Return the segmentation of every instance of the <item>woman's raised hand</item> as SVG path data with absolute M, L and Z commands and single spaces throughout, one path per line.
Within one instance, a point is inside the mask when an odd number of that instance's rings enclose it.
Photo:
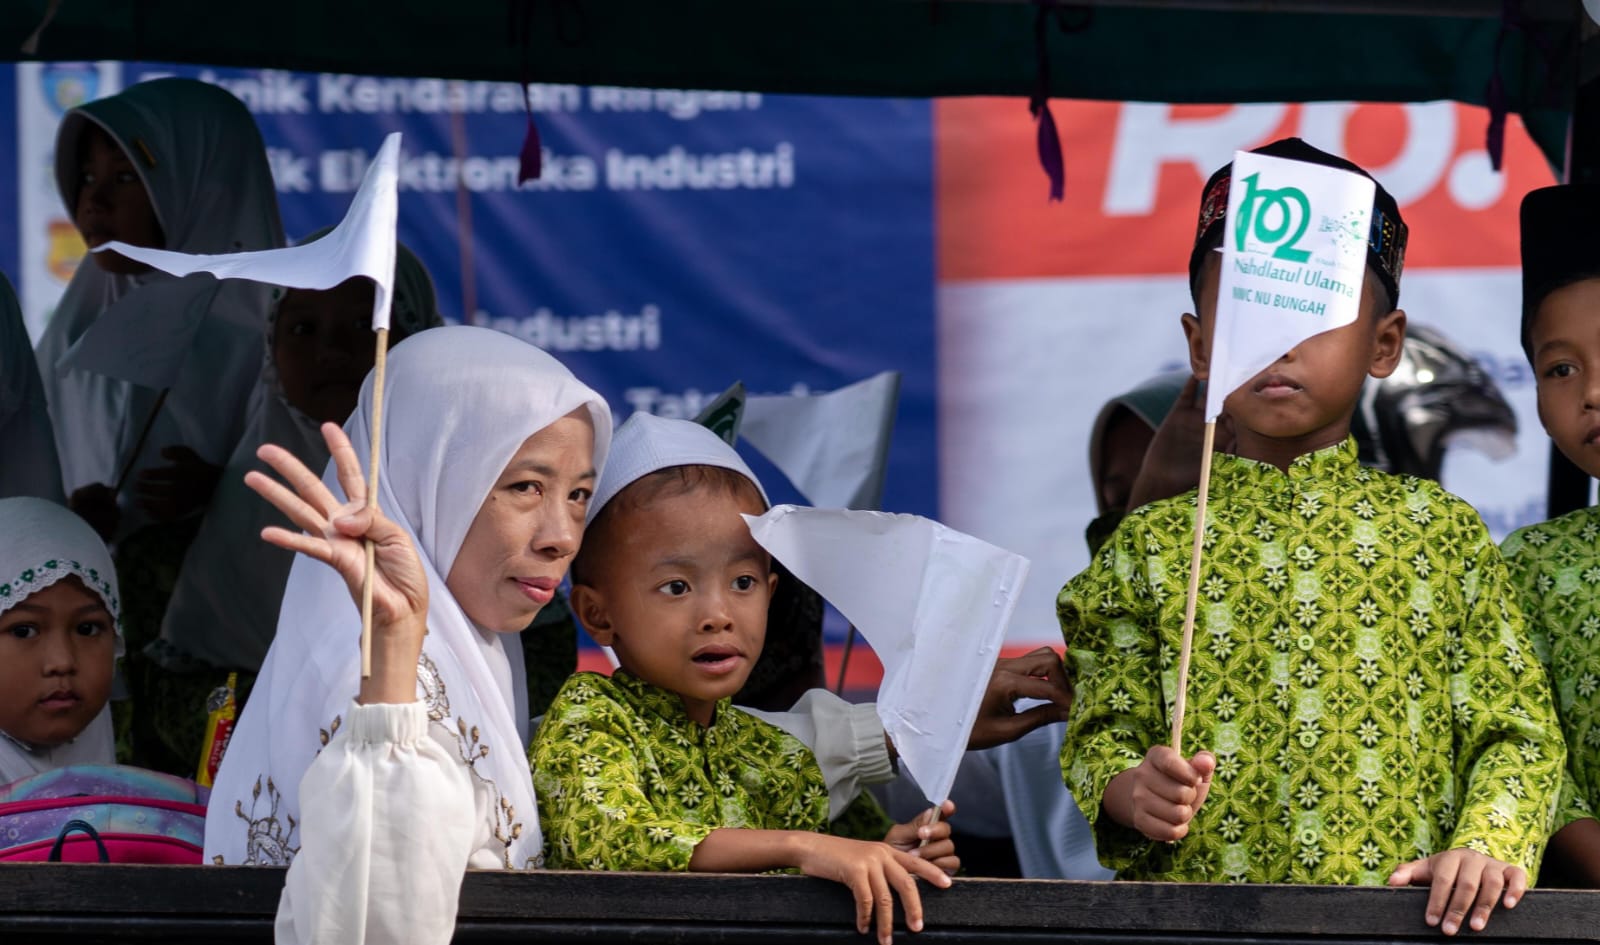
M 406 531 L 377 510 L 366 508 L 367 486 L 354 449 L 340 426 L 326 422 L 321 429 L 334 461 L 337 477 L 349 501 L 341 503 L 319 478 L 288 450 L 265 443 L 256 454 L 287 482 L 287 486 L 256 470 L 247 474 L 244 482 L 303 530 L 304 534 L 275 526 L 264 528 L 261 537 L 270 543 L 313 558 L 334 568 L 343 578 L 359 608 L 365 569 L 364 540 L 371 539 L 376 547 L 373 581 L 373 677 L 362 684 L 362 702 L 409 702 L 415 699 L 415 672 L 425 630 L 428 605 L 428 589 L 425 571 Z

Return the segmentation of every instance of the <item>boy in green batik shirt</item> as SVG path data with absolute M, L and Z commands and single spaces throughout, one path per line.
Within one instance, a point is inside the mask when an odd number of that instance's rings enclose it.
M 1514 533 L 1501 545 L 1513 582 L 1519 590 L 1535 647 L 1552 677 L 1557 710 L 1568 747 L 1567 771 L 1544 869 L 1567 885 L 1600 886 L 1600 826 L 1592 814 L 1600 800 L 1600 581 L 1600 508 L 1588 507 Z M 1522 205 L 1523 308 L 1522 341 L 1536 379 L 1539 414 L 1545 429 L 1562 453 L 1591 477 L 1600 473 L 1600 256 L 1600 190 L 1587 186 L 1560 185 L 1529 192 Z
M 1132 512 L 1087 569 L 1063 588 L 1057 605 L 1078 689 L 1062 757 L 1066 781 L 1094 828 L 1101 859 L 1124 879 L 1432 885 L 1426 920 L 1452 935 L 1465 924 L 1481 929 L 1498 899 L 1514 906 L 1536 870 L 1555 802 L 1565 752 L 1539 662 L 1529 645 L 1502 559 L 1473 508 L 1431 482 L 1360 467 L 1349 425 L 1365 377 L 1390 374 L 1401 355 L 1405 315 L 1396 309 L 1405 233 L 1396 204 L 1379 186 L 1359 319 L 1301 343 L 1226 399 L 1238 454 L 1214 456 L 1184 742 L 1203 750 L 1187 760 L 1167 747 L 1196 502 L 1195 491 Z M 1199 317 L 1183 316 L 1194 373 L 1205 377 L 1215 314 L 1229 167 L 1207 183 L 1190 271 Z M 1262 152 L 1363 173 L 1355 166 L 1290 138 Z
M 892 890 L 901 897 L 909 927 L 921 930 L 921 906 L 915 876 L 945 887 L 958 865 L 947 821 L 893 825 L 868 794 L 857 798 L 832 828 L 864 840 L 830 835 L 828 793 L 815 757 L 797 738 L 731 705 L 761 653 L 774 577 L 768 557 L 739 515 L 765 512 L 766 497 L 734 450 L 699 424 L 636 414 L 616 434 L 591 510 L 582 548 L 572 565 L 572 607 L 593 638 L 614 649 L 621 668 L 611 677 L 579 672 L 567 681 L 550 708 L 529 751 L 550 868 L 738 872 L 791 868 L 848 884 L 857 902 L 857 928 L 864 933 L 875 910 L 880 941 L 888 945 L 894 911 L 884 903 Z

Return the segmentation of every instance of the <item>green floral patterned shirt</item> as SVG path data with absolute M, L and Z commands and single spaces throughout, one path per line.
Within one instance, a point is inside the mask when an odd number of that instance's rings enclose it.
M 1196 497 L 1194 491 L 1132 512 L 1087 568 L 1063 588 L 1057 606 L 1078 691 L 1061 757 L 1065 780 L 1094 828 L 1100 860 L 1127 879 L 1381 884 L 1397 864 L 1463 845 L 1535 872 L 1553 815 L 1565 753 L 1543 672 L 1528 643 L 1503 561 L 1474 509 L 1430 482 L 1360 467 L 1353 439 L 1295 459 L 1288 471 L 1221 453 L 1214 460 L 1184 736 L 1185 754 L 1208 748 L 1219 758 L 1213 785 L 1185 840 L 1157 845 L 1102 815 L 1101 801 L 1110 779 L 1140 762 L 1151 745 L 1168 743 Z
M 593 673 L 575 673 L 560 690 L 534 740 L 530 755 L 546 847 L 546 865 L 552 868 L 651 871 L 686 871 L 695 847 L 712 831 L 722 827 L 829 832 L 829 800 L 823 776 L 812 752 L 795 737 L 722 701 L 717 704 L 711 726 L 703 727 L 688 717 L 678 696 L 620 670 L 609 678 Z M 865 793 L 842 813 L 834 832 L 880 841 L 892 823 Z
M 1512 533 L 1501 546 L 1513 583 L 1519 591 L 1534 649 L 1550 673 L 1557 711 L 1568 748 L 1568 766 L 1554 828 L 1558 830 L 1575 820 L 1591 816 L 1600 800 L 1600 705 L 1600 508 L 1591 507 Z

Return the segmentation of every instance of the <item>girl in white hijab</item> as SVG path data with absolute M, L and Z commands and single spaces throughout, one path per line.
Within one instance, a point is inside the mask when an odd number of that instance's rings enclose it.
M 4 444 L 5 461 L 0 461 L 0 497 L 33 496 L 59 502 L 64 500 L 57 454 L 42 386 L 33 356 L 31 344 L 12 285 L 0 273 L 0 444 Z
M 586 506 L 610 440 L 611 416 L 603 400 L 546 353 L 499 332 L 458 326 L 423 332 L 392 349 L 385 403 L 386 427 L 379 467 L 379 515 L 362 510 L 373 391 L 370 375 L 344 434 L 330 424 L 323 428 L 334 460 L 321 482 L 284 450 L 265 446 L 260 455 L 288 480 L 294 492 L 257 472 L 248 481 L 307 533 L 268 528 L 263 537 L 300 553 L 291 571 L 274 641 L 217 777 L 207 822 L 206 857 L 217 864 L 292 864 L 279 910 L 278 942 L 447 942 L 452 935 L 461 876 L 466 868 L 530 868 L 542 862 L 542 840 L 527 761 L 520 660 L 505 647 L 550 598 L 578 545 Z M 358 647 L 363 535 L 375 540 L 373 675 L 362 681 Z
M 0 785 L 70 764 L 114 764 L 114 744 L 108 700 L 115 660 L 123 654 L 116 577 L 106 546 L 83 520 L 58 504 L 33 497 L 0 498 Z
M 330 458 L 320 432 L 320 420 L 345 421 L 372 360 L 370 280 L 367 285 L 365 297 L 352 292 L 350 302 L 359 320 L 357 342 L 366 360 L 328 352 L 341 346 L 326 339 L 341 332 L 328 322 L 346 313 L 342 304 L 325 318 L 304 311 L 303 300 L 344 292 L 344 286 L 328 292 L 293 290 L 276 301 L 266 322 L 260 376 L 246 431 L 232 453 L 194 541 L 189 548 L 161 626 L 160 637 L 145 651 L 169 672 L 205 674 L 193 688 L 199 700 L 191 714 L 203 720 L 205 694 L 222 681 L 204 670 L 258 671 L 277 628 L 279 606 L 295 554 L 258 540 L 263 527 L 289 524 L 287 519 L 243 484 L 248 470 L 264 468 L 255 453 L 266 442 L 288 449 L 309 469 L 322 470 Z M 417 332 L 442 325 L 432 281 L 419 259 L 404 244 L 397 246 L 390 338 L 396 344 Z M 296 362 L 316 362 L 294 372 L 322 371 L 312 384 L 319 392 L 335 385 L 329 375 L 358 370 L 343 395 L 348 398 L 338 415 L 313 416 L 319 405 L 295 391 L 296 404 L 280 378 L 279 361 L 287 367 L 294 347 Z M 313 336 L 314 351 L 300 352 L 295 342 L 302 333 Z M 329 232 L 323 229 L 305 240 L 310 243 Z
M 111 254 L 91 254 L 78 267 L 36 350 L 53 423 L 66 495 L 88 486 L 100 486 L 82 505 L 104 507 L 112 497 L 121 509 L 119 535 L 130 533 L 149 520 L 135 499 L 140 472 L 156 470 L 182 455 L 185 467 L 221 466 L 241 434 L 258 371 L 260 327 L 270 305 L 271 287 L 242 280 L 218 281 L 205 276 L 179 280 Z M 218 253 L 275 248 L 284 243 L 272 179 L 260 133 L 244 104 L 221 88 L 193 80 L 172 78 L 136 84 L 117 94 L 68 111 L 58 130 L 55 154 L 57 184 L 67 211 L 91 248 L 111 238 L 189 253 Z M 188 354 L 141 447 L 141 435 L 161 392 L 62 363 L 94 336 L 117 351 L 148 347 L 152 338 L 187 345 Z M 130 458 L 133 470 L 120 494 L 109 493 Z M 146 478 L 144 488 L 171 499 L 174 489 Z M 96 526 L 111 528 L 114 511 Z M 162 457 L 163 448 L 189 450 Z M 198 324 L 191 335 L 181 326 Z

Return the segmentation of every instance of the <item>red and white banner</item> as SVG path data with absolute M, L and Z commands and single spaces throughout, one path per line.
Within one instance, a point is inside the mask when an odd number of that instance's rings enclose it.
M 939 277 L 938 328 L 941 515 L 949 525 L 1031 558 L 1033 579 L 1012 623 L 1010 643 L 1059 642 L 1053 599 L 1062 582 L 1088 564 L 1083 528 L 1095 515 L 1087 464 L 1088 429 L 1102 404 L 1150 375 L 1187 364 L 1179 316 L 1190 309 L 1187 268 L 1202 185 L 1231 155 L 1289 135 L 1350 158 L 1369 170 L 1396 198 L 1412 234 L 1400 296 L 1412 323 L 1434 326 L 1478 356 L 1518 413 L 1517 454 L 1501 464 L 1457 447 L 1446 462 L 1443 484 L 1475 504 L 1497 536 L 1542 517 L 1548 442 L 1535 414 L 1533 382 L 1518 342 L 1520 304 L 1518 210 L 1523 193 L 1554 182 L 1553 173 L 1514 117 L 1509 124 L 1503 174 L 1492 171 L 1484 146 L 1487 111 L 1454 103 L 1191 106 L 1073 102 L 1052 103 L 1062 138 L 1067 176 L 1065 202 L 1050 204 L 1034 147 L 1034 131 L 1021 100 L 957 99 L 938 102 L 935 115 Z

